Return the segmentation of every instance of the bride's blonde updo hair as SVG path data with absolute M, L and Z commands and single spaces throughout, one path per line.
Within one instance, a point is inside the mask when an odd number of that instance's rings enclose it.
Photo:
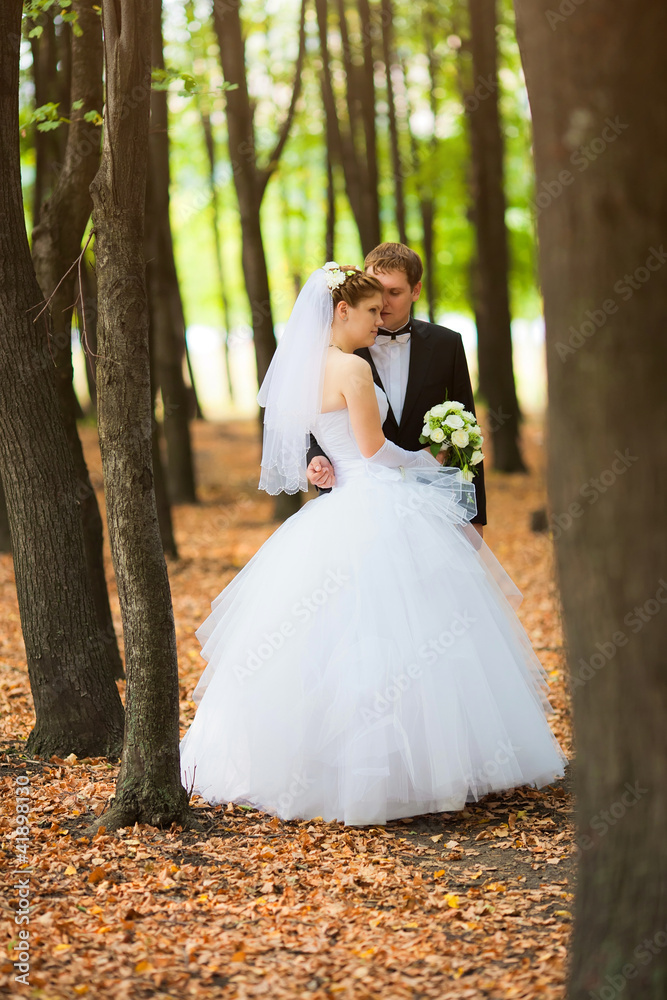
M 352 307 L 356 307 L 363 299 L 368 298 L 378 293 L 383 294 L 383 287 L 378 279 L 353 265 L 339 265 L 340 271 L 346 275 L 344 282 L 333 289 L 332 294 L 334 310 L 339 302 L 343 301 Z M 354 272 L 348 276 L 347 271 Z

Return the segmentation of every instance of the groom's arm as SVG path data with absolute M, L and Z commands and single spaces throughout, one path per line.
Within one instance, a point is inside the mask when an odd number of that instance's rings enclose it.
M 462 402 L 467 410 L 475 414 L 474 397 L 466 358 L 462 340 L 459 335 L 455 356 L 452 384 L 450 388 L 450 398 Z M 484 474 L 484 461 L 476 466 L 476 473 L 473 481 L 475 486 L 477 513 L 470 523 L 482 525 L 487 524 L 486 509 L 486 498 Z

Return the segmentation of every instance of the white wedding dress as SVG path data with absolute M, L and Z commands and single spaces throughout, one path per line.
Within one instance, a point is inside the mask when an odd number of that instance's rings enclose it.
M 197 713 L 181 744 L 182 783 L 211 803 L 248 804 L 285 819 L 318 817 L 351 825 L 382 824 L 393 818 L 458 809 L 488 793 L 527 784 L 542 786 L 563 775 L 566 758 L 548 726 L 547 678 L 513 609 L 522 596 L 467 520 L 456 494 L 459 472 L 375 467 L 360 455 L 346 409 L 318 415 L 313 432 L 335 466 L 336 487 L 314 500 L 281 525 L 211 605 L 213 610 L 196 632 L 208 664 L 194 691 Z M 377 389 L 382 419 L 387 413 L 386 395 Z

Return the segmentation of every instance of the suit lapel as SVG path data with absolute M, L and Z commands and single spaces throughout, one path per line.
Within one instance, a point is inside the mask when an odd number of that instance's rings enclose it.
M 387 395 L 369 349 L 364 347 L 355 351 L 355 353 L 367 360 L 370 365 L 372 371 L 374 383 Z M 398 431 L 398 423 L 392 409 L 391 404 L 389 404 L 387 417 L 382 427 L 389 425 L 394 427 L 396 432 Z
M 434 341 L 428 330 L 428 324 L 418 320 L 412 320 L 412 341 L 410 349 L 410 358 L 407 387 L 400 425 L 401 430 L 404 426 L 418 400 L 421 389 L 429 369 L 431 357 L 434 346 Z

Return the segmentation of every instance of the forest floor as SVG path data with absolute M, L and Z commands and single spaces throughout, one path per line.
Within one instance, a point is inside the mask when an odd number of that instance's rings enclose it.
M 0 733 L 0 825 L 5 888 L 0 909 L 6 949 L 0 959 L 0 994 L 60 1000 L 83 996 L 119 1000 L 192 997 L 381 1000 L 563 998 L 575 868 L 569 777 L 539 790 L 527 787 L 487 797 L 457 813 L 427 815 L 374 827 L 346 827 L 341 823 L 286 821 L 233 804 L 212 808 L 196 797 L 192 801 L 198 829 L 161 831 L 141 825 L 110 835 L 102 828 L 92 841 L 83 834 L 91 819 L 103 813 L 113 792 L 118 767 L 103 759 L 28 760 L 23 745 L 32 725 L 32 708 L 10 556 L 0 555 L 0 699 L 3 709 Z M 179 652 L 182 733 L 195 713 L 190 696 L 203 667 L 194 631 L 209 612 L 211 601 L 273 531 L 272 501 L 257 492 L 259 444 L 254 421 L 194 426 L 201 503 L 175 509 L 175 532 L 181 558 L 169 562 Z M 546 506 L 541 423 L 530 419 L 522 430 L 529 475 L 488 474 L 489 520 L 484 537 L 525 596 L 518 614 L 551 681 L 552 729 L 571 760 L 570 715 L 550 537 L 530 530 L 530 512 Z M 29 924 L 17 926 L 21 876 L 14 842 L 17 777 L 28 775 L 30 785 Z M 15 980 L 19 928 L 29 930 L 30 969 L 27 986 Z M 101 465 L 93 429 L 81 429 L 94 484 L 101 484 Z M 112 606 L 118 634 L 122 635 L 117 596 L 108 559 Z

